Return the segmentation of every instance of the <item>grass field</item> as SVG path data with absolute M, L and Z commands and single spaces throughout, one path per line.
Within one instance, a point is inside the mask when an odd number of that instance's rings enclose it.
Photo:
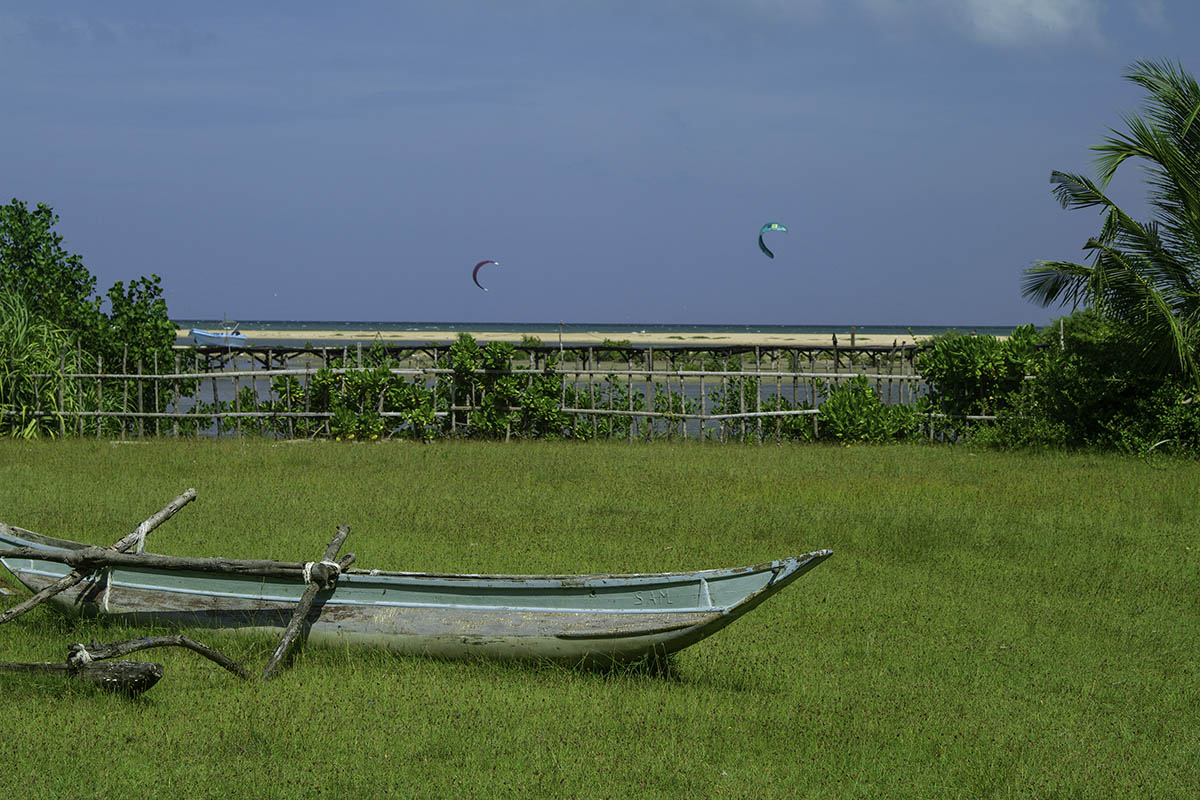
M 0 797 L 507 797 L 1194 797 L 1200 782 L 1200 464 L 1089 455 L 1000 454 L 942 447 L 755 447 L 678 444 L 465 443 L 360 445 L 253 441 L 0 442 L 0 519 L 35 531 L 108 545 L 189 486 L 200 498 L 150 536 L 151 549 L 172 554 L 312 559 L 320 554 L 338 524 L 349 524 L 358 566 L 452 572 L 616 572 L 678 570 L 751 563 L 829 546 L 835 556 L 745 618 L 676 657 L 668 674 L 584 672 L 558 666 L 447 662 L 333 648 L 306 648 L 275 682 L 243 683 L 185 650 L 159 649 L 141 654 L 166 666 L 164 680 L 140 700 L 125 700 L 56 681 L 0 677 L 5 696 Z M 62 661 L 71 642 L 133 638 L 156 632 L 67 619 L 41 607 L 0 629 L 0 661 Z M 260 672 L 274 642 L 190 632 Z

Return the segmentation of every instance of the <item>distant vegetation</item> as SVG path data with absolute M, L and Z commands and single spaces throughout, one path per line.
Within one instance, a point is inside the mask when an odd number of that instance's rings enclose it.
M 34 376 L 66 367 L 71 371 L 95 370 L 100 364 L 132 371 L 138 364 L 145 373 L 173 367 L 174 325 L 169 321 L 158 274 L 116 283 L 107 291 L 108 311 L 103 310 L 105 299 L 95 294 L 96 278 L 85 268 L 81 256 L 64 251 L 61 235 L 53 229 L 58 220 L 51 207 L 39 202 L 33 210 L 16 198 L 0 210 L 0 433 L 27 437 L 53 433 L 57 421 L 51 417 L 31 417 L 32 409 L 49 407 L 43 394 L 50 391 L 51 381 Z M 72 387 L 74 399 L 93 388 Z M 169 392 L 159 392 L 159 402 L 169 402 Z

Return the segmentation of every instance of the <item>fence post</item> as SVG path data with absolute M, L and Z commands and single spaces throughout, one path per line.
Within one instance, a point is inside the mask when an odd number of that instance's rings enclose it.
M 124 345 L 121 362 L 122 386 L 122 403 L 121 410 L 122 414 L 128 412 L 129 408 L 129 385 L 127 361 L 128 349 L 128 345 Z M 120 416 L 121 428 L 121 436 L 125 436 L 127 432 L 128 418 L 124 416 Z
M 746 439 L 746 419 L 744 415 L 746 412 L 746 403 L 745 394 L 746 382 L 744 358 L 744 353 L 739 352 L 738 356 L 739 366 L 739 406 L 740 412 L 743 416 L 740 417 L 740 438 L 743 443 Z
M 103 380 L 101 376 L 103 375 L 103 355 L 97 355 L 97 405 L 96 428 L 96 437 L 101 439 L 101 432 L 103 416 Z
M 813 415 L 813 433 L 814 441 L 819 441 L 819 409 L 817 383 L 817 379 L 809 377 L 809 399 L 811 407 L 818 412 Z M 809 369 L 810 373 L 816 373 L 815 362 L 815 353 L 810 351 L 809 356 Z
M 199 352 L 193 349 L 193 374 L 195 382 L 194 387 L 194 395 L 193 412 L 196 416 L 195 423 L 195 433 L 199 437 L 200 429 L 201 402 L 199 396 L 202 389 L 202 381 L 200 377 Z
M 628 438 L 629 442 L 633 442 L 635 438 L 637 417 L 634 414 L 635 407 L 634 400 L 633 367 L 633 350 L 627 351 L 627 394 L 629 417 Z
M 253 368 L 251 376 L 251 385 L 252 393 L 256 407 L 256 411 L 260 401 L 257 386 L 256 368 Z M 272 362 L 272 350 L 268 347 L 264 368 L 269 370 Z M 265 433 L 266 429 L 265 423 L 258 428 L 260 434 Z M 262 423 L 264 418 L 256 417 L 255 422 Z M 251 367 L 257 362 L 251 357 Z M 269 378 L 267 382 L 269 387 L 270 383 Z
M 654 348 L 651 346 L 647 348 L 647 387 L 646 391 L 647 397 L 647 410 L 652 412 L 657 404 L 657 388 L 654 381 Z M 648 440 L 652 441 L 654 436 L 656 421 L 655 417 L 647 415 L 646 419 Z
M 755 413 L 761 413 L 761 353 L 759 345 L 755 345 L 755 361 L 756 369 L 755 392 Z M 757 444 L 761 445 L 763 441 L 763 433 L 762 416 L 756 417 L 756 438 Z
M 65 437 L 66 431 L 64 400 L 63 396 L 65 377 L 65 348 L 60 351 L 59 378 L 57 392 L 57 412 L 59 419 L 60 435 Z
M 772 369 L 776 374 L 775 411 L 783 411 L 782 392 L 782 379 L 781 375 L 782 371 L 779 367 L 779 353 L 778 349 L 772 349 Z M 776 443 L 782 442 L 782 427 L 783 417 L 779 415 L 776 419 Z
M 311 405 L 311 376 L 308 363 L 305 364 L 304 392 L 304 410 L 306 414 L 310 413 Z M 288 399 L 287 404 L 289 414 L 288 418 L 288 426 L 289 438 L 295 438 L 295 430 L 294 417 L 289 415 L 294 410 L 292 405 L 291 386 L 290 380 L 286 382 Z M 311 424 L 311 418 L 307 416 L 304 418 L 306 431 Z
M 137 426 L 137 434 L 139 438 L 144 438 L 144 425 L 143 382 L 142 375 L 143 371 L 142 360 L 139 356 L 137 360 L 137 372 L 138 376 L 137 383 L 137 405 L 138 409 Z
M 240 400 L 240 382 L 238 373 L 240 370 L 239 355 L 235 353 L 232 358 L 232 365 L 234 370 L 233 381 L 233 388 L 234 398 L 233 405 L 234 411 L 237 416 L 234 417 L 235 423 L 235 433 L 239 438 L 241 433 Z
M 222 418 L 218 393 L 216 376 L 213 372 L 211 380 L 212 395 L 214 407 L 214 412 L 213 412 L 216 429 L 216 435 L 219 440 L 222 434 Z
M 589 408 L 595 409 L 596 405 L 594 395 L 594 377 L 592 373 L 595 369 L 596 364 L 595 359 L 594 348 L 589 346 L 587 352 L 588 379 L 589 399 Z M 598 415 L 592 414 L 593 439 L 598 438 Z
M 83 378 L 76 376 L 76 385 L 78 398 L 76 431 L 78 436 L 82 437 L 84 434 L 84 419 L 82 415 L 84 408 Z M 75 365 L 76 372 L 82 372 L 83 368 L 82 351 L 81 344 L 77 342 L 77 357 Z
M 159 390 L 160 381 L 158 377 L 160 373 L 158 356 L 158 352 L 155 350 L 153 363 L 155 378 L 153 383 L 154 389 L 154 411 L 156 414 L 161 413 Z M 154 419 L 155 423 L 155 436 L 157 437 L 161 435 L 160 426 L 161 417 L 155 415 Z
M 181 407 L 181 390 L 178 376 L 181 371 L 181 359 L 180 355 L 177 351 L 174 355 L 175 392 L 174 397 L 174 412 L 175 416 L 172 417 L 172 429 L 174 437 L 178 437 L 180 433 L 179 426 L 179 417 L 177 416 Z
M 724 414 L 728 412 L 729 405 L 728 388 L 729 383 L 728 379 L 729 363 L 728 353 L 726 352 L 722 361 L 721 390 L 721 413 Z M 720 442 L 725 442 L 727 437 L 727 424 L 728 420 L 722 419 L 718 421 L 718 437 Z

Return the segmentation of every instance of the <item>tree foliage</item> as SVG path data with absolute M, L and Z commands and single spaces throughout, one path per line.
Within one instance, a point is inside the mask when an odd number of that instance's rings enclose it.
M 1060 261 L 1042 261 L 1025 271 L 1023 294 L 1044 305 L 1058 304 L 1092 308 L 1116 324 L 1135 345 L 1146 364 L 1161 374 L 1175 373 L 1193 392 L 1200 391 L 1200 120 L 1200 86 L 1180 65 L 1167 62 L 1137 61 L 1125 77 L 1147 90 L 1145 113 L 1125 115 L 1125 132 L 1114 132 L 1095 147 L 1097 178 L 1057 171 L 1050 175 L 1056 197 L 1065 209 L 1100 208 L 1105 216 L 1099 233 L 1086 241 L 1083 249 L 1092 257 L 1089 265 Z M 1120 208 L 1106 193 L 1107 186 L 1121 165 L 1135 159 L 1144 166 L 1153 220 L 1140 223 Z
M 103 328 L 100 309 L 101 299 L 94 294 L 96 281 L 84 265 L 80 256 L 66 252 L 62 246 L 62 237 L 52 229 L 59 219 L 48 205 L 40 203 L 31 210 L 22 202 L 14 198 L 9 205 L 0 206 L 0 286 L 16 293 L 20 297 L 27 312 L 74 336 L 90 340 Z
M 89 358 L 102 357 L 109 365 L 125 361 L 130 368 L 140 359 L 148 371 L 157 357 L 164 367 L 169 362 L 176 329 L 169 319 L 159 277 L 153 274 L 128 282 L 117 281 L 106 293 L 110 311 L 102 311 L 104 299 L 95 293 L 96 280 L 83 263 L 82 258 L 63 249 L 63 237 L 53 229 L 60 219 L 49 205 L 39 203 L 32 209 L 15 197 L 8 205 L 0 206 L 0 287 L 16 294 L 31 317 L 41 318 L 85 352 Z

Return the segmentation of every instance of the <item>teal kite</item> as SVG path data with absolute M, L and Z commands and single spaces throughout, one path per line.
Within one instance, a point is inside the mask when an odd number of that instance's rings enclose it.
M 765 244 L 763 238 L 763 234 L 772 231 L 778 231 L 787 232 L 787 228 L 779 222 L 768 222 L 761 227 L 758 239 L 758 244 L 762 252 L 770 258 L 775 258 L 772 252 Z

